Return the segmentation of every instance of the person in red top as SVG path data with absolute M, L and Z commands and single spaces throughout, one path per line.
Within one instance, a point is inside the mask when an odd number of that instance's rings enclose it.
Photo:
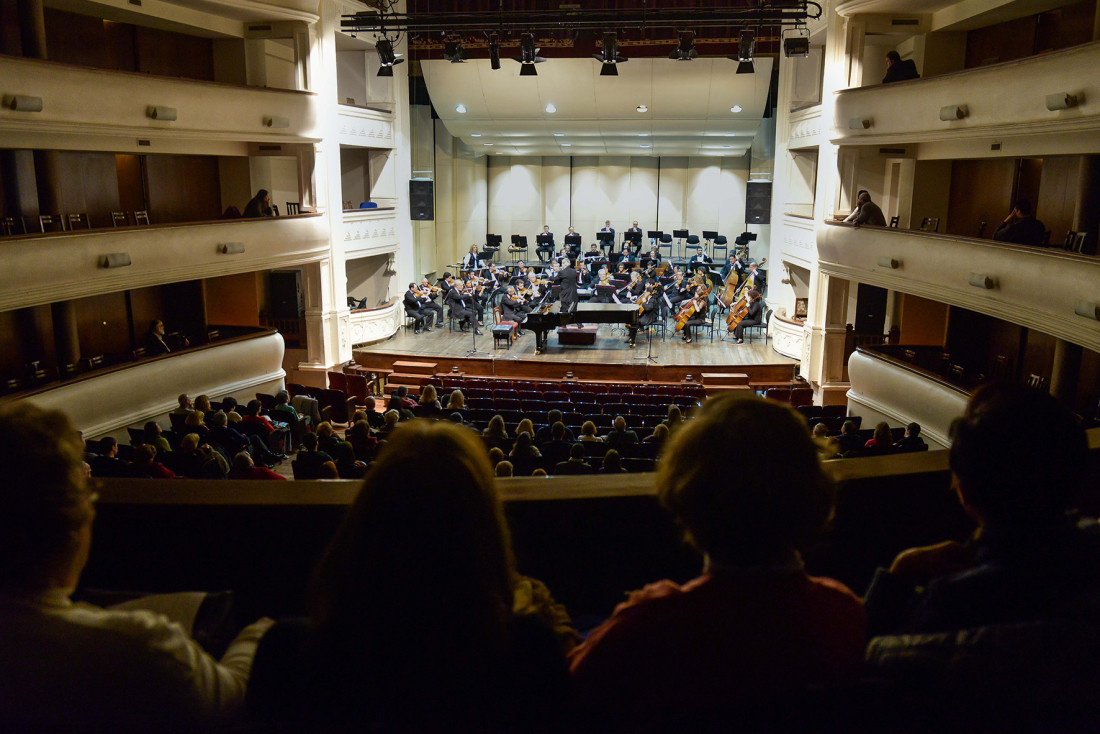
M 130 466 L 131 476 L 142 478 L 171 479 L 176 477 L 175 473 L 156 460 L 157 448 L 150 444 L 143 444 L 136 447 L 134 451 L 134 459 Z
M 692 716 L 701 717 L 729 715 L 740 704 L 751 704 L 817 685 L 851 681 L 859 674 L 865 646 L 865 615 L 859 599 L 838 581 L 806 575 L 797 549 L 813 539 L 832 512 L 832 488 L 820 468 L 817 452 L 804 420 L 786 405 L 728 394 L 707 400 L 697 418 L 684 424 L 671 438 L 658 469 L 657 483 L 660 500 L 677 518 L 705 559 L 704 574 L 682 586 L 666 579 L 632 593 L 569 657 L 583 719 L 599 731 L 636 731 Z M 753 446 L 756 471 L 738 473 L 732 461 L 715 460 L 714 446 L 739 447 Z
M 255 466 L 251 456 L 246 452 L 243 451 L 234 456 L 233 465 L 227 479 L 285 480 L 286 478 L 268 468 Z

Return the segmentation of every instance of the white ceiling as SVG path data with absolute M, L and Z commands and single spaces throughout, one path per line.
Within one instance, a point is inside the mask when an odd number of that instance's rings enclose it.
M 722 57 L 679 62 L 661 58 L 636 58 L 618 66 L 618 77 L 600 77 L 601 64 L 592 59 L 552 59 L 537 65 L 538 77 L 518 77 L 519 64 L 511 59 L 502 59 L 502 69 L 493 72 L 487 59 L 455 64 L 442 60 L 424 61 L 421 65 L 432 103 L 449 132 L 478 152 L 508 155 L 620 155 L 741 156 L 748 150 L 761 120 L 767 96 L 773 60 L 765 57 L 755 60 L 755 74 L 735 74 L 737 62 Z M 544 111 L 549 102 L 557 108 L 555 114 Z M 648 112 L 636 112 L 638 105 L 647 105 Z M 455 111 L 459 104 L 465 105 L 465 115 Z M 743 108 L 738 114 L 729 110 L 736 104 Z

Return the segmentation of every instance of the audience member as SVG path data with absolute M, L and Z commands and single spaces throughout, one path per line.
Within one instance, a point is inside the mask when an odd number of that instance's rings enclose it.
M 337 470 L 339 478 L 344 479 L 359 479 L 363 477 L 367 468 L 367 464 L 356 459 L 355 451 L 351 443 L 346 441 L 342 441 L 337 444 L 333 457 L 335 466 Z
M 464 410 L 466 407 L 466 402 L 464 394 L 461 390 L 455 390 L 451 392 L 447 405 L 446 405 L 445 409 L 447 412 Z
M 175 414 L 186 414 L 191 412 L 194 408 L 191 398 L 186 394 L 182 394 L 178 396 L 178 407 L 171 412 Z
M 245 629 L 230 645 L 220 662 L 210 657 L 174 621 L 147 611 L 113 611 L 70 601 L 89 555 L 96 495 L 88 490 L 82 470 L 82 442 L 65 415 L 23 403 L 0 408 L 0 463 L 6 468 L 0 487 L 0 728 L 9 731 L 166 731 L 177 732 L 218 730 L 235 723 L 243 712 L 244 695 L 255 646 L 271 622 L 265 619 Z
M 334 463 L 333 457 L 325 451 L 318 450 L 318 438 L 316 434 L 308 433 L 303 436 L 301 447 L 295 456 L 295 475 L 302 479 L 315 479 L 320 477 L 322 465 L 326 463 Z
M 501 478 L 508 478 L 512 477 L 514 468 L 512 463 L 506 460 L 500 460 L 495 466 L 494 472 L 496 477 Z
M 444 731 L 560 731 L 568 687 L 563 659 L 552 632 L 539 614 L 515 614 L 517 581 L 509 536 L 484 450 L 473 433 L 439 422 L 413 421 L 397 430 L 366 477 L 364 485 L 316 571 L 308 596 L 309 624 L 280 624 L 263 638 L 249 691 L 250 708 L 260 720 L 302 724 L 315 730 Z M 424 455 L 435 457 L 435 473 L 423 472 Z
M 204 419 L 208 419 L 214 412 L 210 399 L 206 394 L 199 394 L 194 401 L 194 410 L 202 412 Z
M 228 475 L 228 479 L 237 480 L 243 479 L 262 480 L 285 480 L 285 478 L 267 467 L 255 466 L 252 458 L 247 452 L 243 451 L 234 456 L 232 468 Z
M 209 428 L 205 425 L 204 418 L 204 412 L 197 408 L 187 415 L 184 421 L 184 425 L 189 433 L 197 433 L 201 437 L 205 437 L 209 432 Z
M 886 55 L 887 70 L 882 82 L 884 84 L 920 78 L 915 62 L 911 59 L 902 60 L 899 53 L 895 50 L 889 50 Z
M 569 450 L 569 459 L 557 462 L 554 468 L 554 474 L 567 475 L 591 474 L 596 472 L 585 460 L 585 453 L 583 444 L 577 443 L 571 446 Z
M 661 422 L 668 427 L 670 435 L 674 434 L 677 429 L 684 423 L 684 419 L 681 408 L 675 404 L 669 404 L 667 411 L 667 417 Z
M 130 465 L 130 475 L 135 477 L 144 478 L 168 479 L 175 478 L 175 474 L 161 463 L 154 460 L 157 454 L 157 448 L 150 444 L 142 444 L 134 448 L 134 458 Z
M 149 421 L 144 424 L 143 431 L 143 437 L 144 443 L 154 446 L 159 451 L 163 453 L 171 452 L 171 446 L 168 441 L 163 435 L 163 432 L 159 424 L 154 421 Z
M 838 439 L 839 450 L 841 453 L 854 452 L 858 452 L 863 448 L 865 441 L 860 438 L 855 422 L 851 420 L 845 420 L 841 428 L 841 433 Z
M 378 432 L 378 439 L 383 442 L 387 440 L 397 427 L 401 418 L 401 414 L 395 409 L 389 409 L 383 415 L 383 419 L 384 423 L 382 428 Z
M 271 412 L 271 414 L 280 420 L 287 423 L 292 424 L 296 423 L 300 418 L 298 411 L 290 404 L 290 396 L 288 391 L 284 390 L 280 390 L 275 395 L 275 405 Z
M 613 474 L 624 473 L 626 470 L 622 467 L 620 453 L 614 449 L 609 449 L 605 455 L 599 473 L 606 474 Z
M 493 447 L 488 450 L 488 456 L 491 466 L 495 467 L 499 462 L 504 460 L 504 453 L 502 449 L 497 447 Z
M 540 467 L 535 469 L 531 472 L 531 476 L 546 477 L 548 475 L 545 469 Z
M 201 444 L 201 437 L 196 433 L 188 433 L 182 439 L 175 460 L 178 471 L 185 477 L 196 479 L 219 479 L 225 477 L 228 472 L 228 465 L 223 466 L 224 459 L 207 444 Z
M 317 446 L 319 450 L 328 454 L 334 457 L 337 446 L 342 442 L 336 433 L 331 423 L 327 421 L 324 421 L 316 427 Z
M 533 440 L 535 436 L 535 429 L 532 420 L 528 418 L 523 418 L 517 425 L 516 433 L 517 437 L 521 433 L 527 433 Z
M 562 411 L 557 409 L 551 409 L 547 414 L 547 424 L 538 430 L 538 432 L 533 434 L 534 443 L 540 445 L 553 440 L 552 432 L 552 428 L 556 423 L 561 422 L 564 424 Z M 567 426 L 563 439 L 571 444 L 575 441 L 574 435 Z
M 503 417 L 499 415 L 494 415 L 490 420 L 486 428 L 482 433 L 482 438 L 486 445 L 491 448 L 504 446 L 508 444 L 509 438 Z
M 904 436 L 896 442 L 895 446 L 900 448 L 909 450 L 926 445 L 924 439 L 920 436 L 921 426 L 915 422 L 910 422 L 906 427 Z
M 259 189 L 257 193 L 246 205 L 242 213 L 242 218 L 250 218 L 273 217 L 275 213 L 271 205 L 271 199 L 269 193 L 266 189 Z
M 590 420 L 584 422 L 581 427 L 581 435 L 580 440 L 586 442 L 603 442 L 603 437 L 596 435 L 596 424 Z
M 422 388 L 417 413 L 418 417 L 434 417 L 442 414 L 442 406 L 438 398 L 437 390 L 434 386 L 430 384 Z
M 629 453 L 638 442 L 637 434 L 632 430 L 627 430 L 624 416 L 617 416 L 613 422 L 613 430 L 604 438 L 609 447 L 618 451 L 620 455 L 625 453 Z M 667 424 L 661 424 L 666 426 L 666 430 L 668 430 Z
M 236 399 L 231 397 L 225 397 L 222 401 L 222 410 L 225 414 L 229 423 L 239 423 L 243 420 L 241 415 L 237 410 L 238 404 Z
M 1067 515 L 1071 493 L 1085 481 L 1088 458 L 1088 439 L 1072 414 L 1048 394 L 1022 386 L 996 383 L 982 386 L 972 394 L 964 414 L 951 425 L 950 463 L 953 484 L 963 507 L 980 526 L 967 545 L 951 541 L 901 552 L 887 572 L 878 572 L 866 597 L 874 629 L 922 632 L 952 631 L 986 625 L 1095 617 L 1100 589 L 1100 525 L 1078 528 Z
M 705 555 L 704 575 L 682 586 L 666 579 L 634 593 L 571 654 L 572 671 L 586 721 L 599 731 L 632 731 L 655 728 L 677 716 L 727 706 L 735 716 L 736 702 L 796 693 L 805 687 L 851 681 L 860 671 L 864 647 L 864 616 L 859 600 L 839 582 L 806 575 L 797 549 L 813 541 L 831 513 L 832 492 L 803 419 L 786 405 L 727 393 L 708 400 L 696 418 L 674 434 L 656 476 L 659 498 L 685 528 L 692 543 Z M 754 471 L 740 474 L 737 482 L 728 481 L 737 459 L 714 454 L 714 446 L 754 446 Z
M 408 397 L 408 391 L 406 386 L 399 386 L 394 390 L 387 404 L 387 412 L 391 410 L 397 410 L 402 420 L 414 418 L 412 411 L 417 405 L 416 401 Z
M 539 451 L 542 456 L 546 458 L 549 463 L 548 465 L 553 465 L 566 460 L 569 458 L 571 447 L 573 443 L 564 439 L 566 428 L 563 422 L 557 421 L 551 427 L 551 439 L 539 445 Z
M 1034 217 L 1030 201 L 1021 197 L 1016 201 L 1013 209 L 995 231 L 993 236 L 994 240 L 1033 246 L 1041 246 L 1045 245 L 1046 231 L 1045 225 Z
M 368 463 L 373 460 L 377 451 L 378 441 L 371 433 L 368 421 L 364 419 L 359 419 L 354 422 L 348 433 L 348 440 L 352 445 L 356 459 Z
M 661 423 L 654 427 L 653 432 L 641 441 L 646 444 L 656 444 L 658 452 L 660 451 L 669 436 L 669 430 L 667 425 Z
M 891 431 L 888 423 L 883 421 L 876 424 L 872 438 L 868 439 L 864 444 L 864 448 L 883 450 L 887 449 L 893 445 L 893 441 Z
M 284 450 L 287 431 L 285 427 L 277 428 L 268 417 L 261 415 L 262 404 L 259 400 L 253 399 L 246 405 L 242 423 L 252 426 L 262 434 L 268 447 L 281 458 L 285 458 Z
M 90 463 L 92 475 L 98 478 L 129 476 L 130 472 L 127 463 L 118 458 L 119 445 L 116 439 L 108 436 L 99 441 L 101 453 L 93 457 Z
M 869 192 L 865 190 L 860 190 L 857 195 L 857 201 L 855 209 L 843 221 L 852 223 L 856 227 L 866 224 L 874 226 L 886 226 L 885 217 L 880 207 L 871 200 Z

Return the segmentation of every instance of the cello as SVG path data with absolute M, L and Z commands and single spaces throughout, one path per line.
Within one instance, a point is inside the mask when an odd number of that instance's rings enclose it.
M 706 299 L 710 291 L 710 287 L 708 285 L 701 293 L 697 293 L 687 304 L 683 306 L 677 314 L 675 331 L 682 331 L 687 323 L 698 310 L 706 307 Z M 702 304 L 698 304 L 701 300 Z
M 744 290 L 744 284 L 739 288 L 736 283 L 737 279 L 737 271 L 731 268 L 723 284 L 723 290 L 718 295 L 716 301 L 724 308 L 729 308 L 736 302 L 740 295 Z M 767 262 L 767 258 L 763 258 L 759 264 L 761 265 Z

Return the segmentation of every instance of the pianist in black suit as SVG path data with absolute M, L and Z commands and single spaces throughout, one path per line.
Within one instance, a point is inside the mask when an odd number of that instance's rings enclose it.
M 500 302 L 500 307 L 501 317 L 503 321 L 513 321 L 520 325 L 517 329 L 516 336 L 523 336 L 522 324 L 526 319 L 529 308 L 521 298 L 517 296 L 515 287 L 509 286 L 506 291 Z
M 579 283 L 577 271 L 573 268 L 570 260 L 564 260 L 562 268 L 554 278 L 553 283 L 561 285 L 560 299 L 562 312 L 572 312 L 576 310 L 578 298 L 577 292 Z

